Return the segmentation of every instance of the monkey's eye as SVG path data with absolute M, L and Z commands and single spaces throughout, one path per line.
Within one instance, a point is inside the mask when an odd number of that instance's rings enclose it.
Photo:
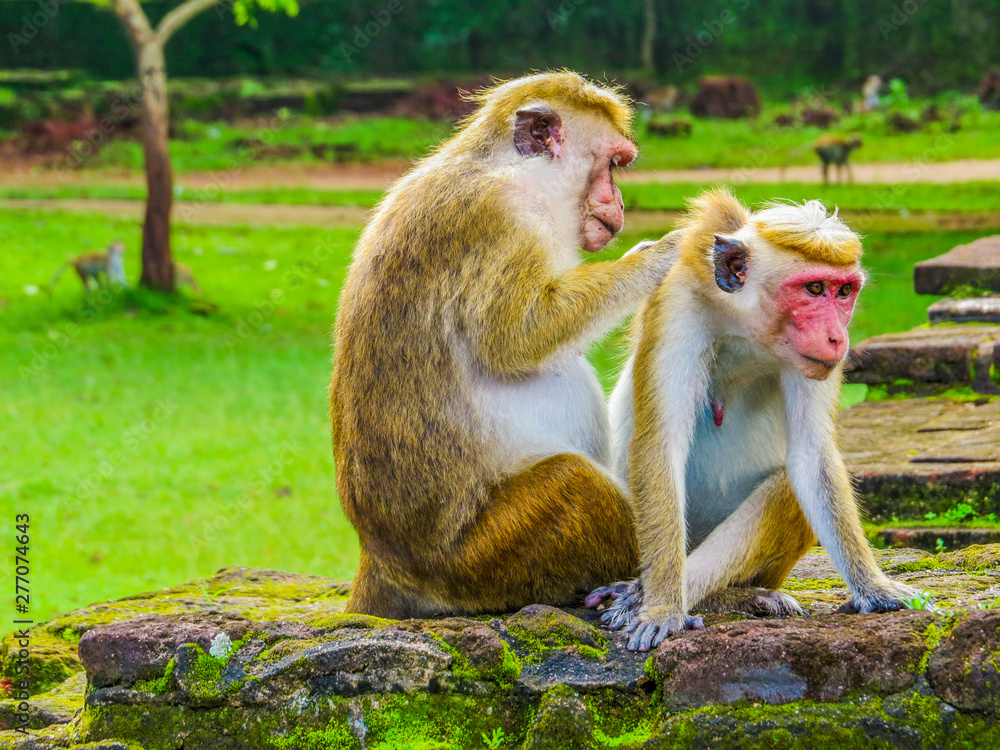
M 805 287 L 806 291 L 815 296 L 823 295 L 824 289 L 824 284 L 820 281 L 814 281 L 806 284 Z
M 852 293 L 853 289 L 853 285 L 850 283 L 845 283 L 839 288 L 837 292 L 837 296 L 844 298 L 849 297 Z

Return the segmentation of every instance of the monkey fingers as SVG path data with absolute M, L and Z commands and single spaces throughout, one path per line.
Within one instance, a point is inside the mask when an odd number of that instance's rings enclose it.
M 626 632 L 631 632 L 631 637 L 627 647 L 631 651 L 645 652 L 656 647 L 671 634 L 680 632 L 685 629 L 696 630 L 705 628 L 702 616 L 678 616 L 663 619 L 643 622 L 637 617 L 627 626 Z
M 619 581 L 603 587 L 600 587 L 591 592 L 585 599 L 584 605 L 589 608 L 594 608 L 605 602 L 609 599 L 613 601 L 625 595 L 629 592 L 629 587 L 635 584 L 635 581 Z

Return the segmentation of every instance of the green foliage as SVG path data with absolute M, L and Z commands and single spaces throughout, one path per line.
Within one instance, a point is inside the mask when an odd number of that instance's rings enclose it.
M 482 733 L 482 739 L 485 746 L 491 750 L 496 750 L 504 745 L 506 738 L 504 731 L 501 727 L 493 728 L 492 734 L 488 734 L 485 732 Z
M 910 599 L 903 599 L 902 602 L 907 609 L 916 610 L 936 611 L 936 608 L 933 601 L 933 595 L 929 590 L 924 590 L 916 596 Z
M 965 502 L 957 504 L 944 513 L 943 515 L 946 520 L 957 523 L 967 520 L 976 516 L 976 512 L 974 508 Z

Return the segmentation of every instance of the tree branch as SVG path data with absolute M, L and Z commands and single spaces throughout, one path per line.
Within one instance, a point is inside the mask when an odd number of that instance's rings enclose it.
M 153 32 L 146 15 L 137 0 L 112 0 L 111 6 L 123 25 L 130 41 L 137 49 L 153 38 Z
M 172 35 L 196 16 L 213 6 L 225 0 L 189 0 L 167 13 L 160 22 L 155 33 L 157 40 L 161 45 L 165 45 Z

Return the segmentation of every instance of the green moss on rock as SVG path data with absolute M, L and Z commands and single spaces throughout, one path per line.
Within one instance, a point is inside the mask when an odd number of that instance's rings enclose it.
M 60 684 L 73 675 L 84 670 L 77 655 L 77 640 L 71 640 L 55 635 L 42 627 L 36 627 L 29 631 L 29 643 L 25 649 L 30 667 L 31 680 L 29 690 L 32 695 L 46 692 Z M 14 680 L 19 678 L 18 666 L 23 658 L 22 649 L 16 632 L 6 635 L 0 643 L 0 678 L 8 677 Z

